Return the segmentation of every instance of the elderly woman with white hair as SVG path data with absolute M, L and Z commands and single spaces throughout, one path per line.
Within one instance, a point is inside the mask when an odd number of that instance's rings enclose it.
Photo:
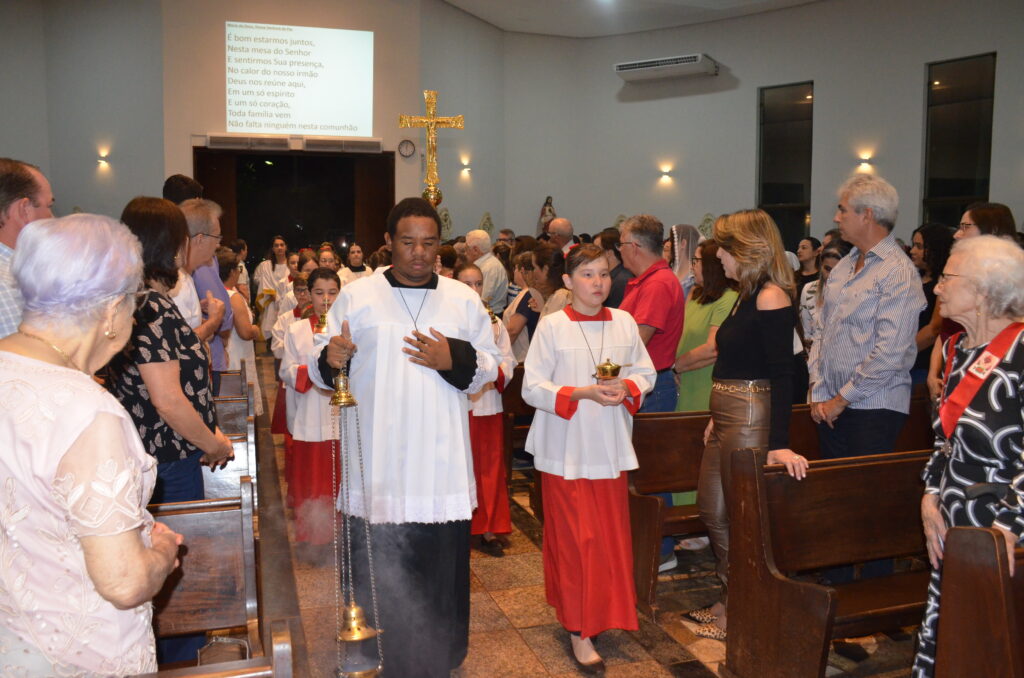
M 0 341 L 0 477 L 5 478 L 0 516 L 0 637 L 5 675 L 121 675 L 156 671 L 151 600 L 175 566 L 181 537 L 153 519 L 146 509 L 156 478 L 155 460 L 146 453 L 129 413 L 91 375 L 118 353 L 131 335 L 137 293 L 142 277 L 141 245 L 125 226 L 107 217 L 79 214 L 33 222 L 21 233 L 11 269 L 24 299 L 24 316 L 18 331 Z M 74 253 L 73 257 L 54 258 L 53 252 Z
M 1024 315 L 1024 250 L 1009 239 L 986 235 L 959 241 L 952 250 L 936 286 L 941 315 L 959 322 L 966 330 L 949 338 L 943 348 L 946 357 L 946 377 L 934 426 L 936 436 L 935 451 L 923 473 L 925 488 L 921 510 L 927 549 L 933 569 L 924 619 L 919 630 L 919 647 L 912 674 L 918 678 L 933 675 L 938 626 L 943 543 L 949 526 L 995 527 L 1005 538 L 1011 576 L 1014 563 L 1013 551 L 1024 533 L 1024 461 L 1021 454 L 1020 435 L 1024 422 L 1024 324 L 1016 320 Z M 972 484 L 991 483 L 1007 488 L 1004 501 L 991 494 L 969 499 L 966 491 Z

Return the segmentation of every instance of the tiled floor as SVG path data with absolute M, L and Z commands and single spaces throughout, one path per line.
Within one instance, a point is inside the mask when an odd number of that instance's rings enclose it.
M 563 676 L 581 675 L 570 660 L 568 638 L 544 598 L 540 525 L 530 510 L 525 484 L 514 483 L 512 508 L 514 528 L 504 557 L 496 558 L 474 551 L 471 555 L 471 609 L 469 653 L 458 678 L 497 678 Z M 714 677 L 725 656 L 725 643 L 696 637 L 692 632 L 695 624 L 681 620 L 681 612 L 713 603 L 720 591 L 709 549 L 698 551 L 677 551 L 679 566 L 659 581 L 659 610 L 656 621 L 640 618 L 640 629 L 634 632 L 614 631 L 602 634 L 594 643 L 606 662 L 608 678 Z M 292 548 L 292 561 L 310 676 L 329 678 L 337 665 L 335 634 L 335 585 L 331 554 L 324 554 L 323 566 L 316 566 L 296 557 Z M 859 640 L 871 656 L 858 664 L 834 654 L 830 657 L 827 676 L 872 676 L 894 678 L 908 675 L 913 643 L 909 638 L 892 639 L 881 635 Z M 283 469 L 283 447 L 280 437 L 274 435 L 278 468 Z M 272 412 L 275 389 L 263 387 Z M 270 380 L 269 360 L 263 359 L 263 375 Z M 288 535 L 294 548 L 294 535 L 288 519 Z

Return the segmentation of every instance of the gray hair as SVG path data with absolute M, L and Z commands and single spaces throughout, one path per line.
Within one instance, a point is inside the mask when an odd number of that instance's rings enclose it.
M 485 254 L 491 251 L 491 240 L 489 234 L 485 231 L 481 229 L 477 229 L 469 232 L 465 235 L 467 247 L 474 246 L 478 248 L 481 252 Z
M 959 255 L 969 262 L 963 267 L 971 272 L 968 276 L 975 284 L 991 317 L 1018 317 L 1024 315 L 1024 250 L 1011 239 L 990 235 L 984 235 L 956 241 L 949 256 Z
M 190 237 L 202 233 L 210 234 L 214 221 L 221 217 L 223 210 L 215 201 L 198 198 L 194 198 L 182 202 L 179 206 L 186 218 Z
M 620 225 L 620 232 L 624 234 L 628 231 L 634 236 L 634 241 L 645 250 L 653 254 L 660 255 L 663 249 L 664 237 L 664 227 L 661 221 L 652 215 L 640 214 L 628 218 Z
M 859 214 L 863 213 L 867 209 L 871 209 L 875 220 L 891 232 L 897 220 L 899 199 L 896 189 L 885 179 L 870 174 L 858 173 L 847 180 L 840 186 L 836 195 L 841 199 L 845 196 L 850 206 Z
M 24 317 L 26 321 L 52 327 L 69 324 L 80 329 L 98 321 L 102 311 L 110 301 L 137 291 L 142 281 L 143 265 L 141 244 L 127 226 L 109 217 L 83 213 L 57 218 L 48 218 L 32 222 L 20 233 L 11 268 L 24 300 Z

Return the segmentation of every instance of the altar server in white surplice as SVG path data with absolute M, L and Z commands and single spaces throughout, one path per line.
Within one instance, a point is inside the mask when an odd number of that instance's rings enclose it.
M 632 315 L 622 310 L 602 307 L 612 287 L 608 264 L 600 247 L 586 243 L 570 250 L 563 279 L 573 301 L 562 309 L 540 319 L 525 361 L 522 399 L 537 408 L 525 445 L 541 475 L 545 515 L 543 553 L 546 597 L 561 624 L 571 635 L 571 656 L 584 673 L 603 672 L 603 663 L 591 639 L 608 629 L 636 630 L 638 626 L 633 576 L 627 472 L 638 467 L 631 439 L 633 416 L 656 381 L 656 373 Z M 617 379 L 595 380 L 598 365 L 609 360 L 622 366 Z
M 468 286 L 432 273 L 440 238 L 440 220 L 434 208 L 422 198 L 406 198 L 388 215 L 386 240 L 393 250 L 392 266 L 385 273 L 362 278 L 345 285 L 329 313 L 327 333 L 316 336 L 308 364 L 310 377 L 321 387 L 330 388 L 338 367 L 348 362 L 351 393 L 357 398 L 368 496 L 364 504 L 361 488 L 351 484 L 355 575 L 358 600 L 376 627 L 383 629 L 384 677 L 401 678 L 416 676 L 445 678 L 464 661 L 468 645 L 470 520 L 477 500 L 468 430 L 468 394 L 495 380 L 501 356 L 495 345 L 490 320 L 478 296 Z M 373 619 L 369 587 L 365 575 L 365 517 L 370 520 L 380 619 Z M 341 411 L 351 424 L 344 454 L 357 454 L 355 407 Z

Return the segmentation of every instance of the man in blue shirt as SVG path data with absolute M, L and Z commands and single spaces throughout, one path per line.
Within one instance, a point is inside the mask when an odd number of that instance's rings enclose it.
M 833 269 L 824 288 L 824 305 L 816 320 L 819 339 L 813 343 L 810 356 L 811 414 L 818 426 L 822 455 L 825 459 L 892 452 L 909 410 L 911 383 L 909 371 L 916 357 L 917 318 L 925 303 L 919 274 L 891 234 L 897 216 L 898 194 L 891 184 L 879 177 L 859 173 L 844 183 L 838 191 L 839 200 L 835 219 L 843 239 L 855 246 Z
M 233 314 L 228 293 L 220 279 L 218 267 L 213 255 L 221 240 L 220 217 L 223 209 L 213 201 L 197 198 L 182 202 L 180 207 L 186 218 L 190 232 L 187 268 L 192 271 L 192 276 L 204 313 L 208 314 L 211 300 L 216 300 L 223 304 L 224 314 L 219 329 L 209 340 L 211 356 L 214 395 L 219 395 L 220 373 L 227 371 L 227 358 L 224 339 L 233 327 Z

